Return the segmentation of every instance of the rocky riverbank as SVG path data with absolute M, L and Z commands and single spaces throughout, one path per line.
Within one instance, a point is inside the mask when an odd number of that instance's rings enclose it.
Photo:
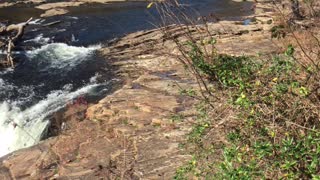
M 0 8 L 6 7 L 21 6 L 26 6 L 33 7 L 40 10 L 43 10 L 43 13 L 39 16 L 43 17 L 47 17 L 66 14 L 69 12 L 67 8 L 74 7 L 75 7 L 88 4 L 109 4 L 123 2 L 148 2 L 148 0 L 85 0 L 65 1 L 62 0 L 53 2 L 52 1 L 42 0 L 24 0 L 22 1 L 8 1 L 0 2 Z
M 185 141 L 195 121 L 197 113 L 194 106 L 198 100 L 180 93 L 182 89 L 198 88 L 197 83 L 185 72 L 185 68 L 171 55 L 179 55 L 173 42 L 165 38 L 159 29 L 147 31 L 142 31 L 130 34 L 113 43 L 108 47 L 103 48 L 100 52 L 105 58 L 117 70 L 116 75 L 123 80 L 123 84 L 115 92 L 100 100 L 97 104 L 87 105 L 76 105 L 71 107 L 62 115 L 62 119 L 68 120 L 60 134 L 42 142 L 36 146 L 15 152 L 2 158 L 0 165 L 0 179 L 97 179 L 101 178 L 112 179 L 169 179 L 174 176 L 176 169 L 193 157 L 178 146 Z M 248 19 L 255 18 L 255 22 L 245 24 L 241 21 L 222 21 L 217 24 L 213 23 L 209 24 L 210 31 L 216 36 L 218 52 L 234 55 L 261 55 L 278 51 L 277 42 L 271 43 L 270 29 L 272 25 L 272 14 L 266 3 L 258 3 L 255 8 L 256 14 Z M 169 30 L 178 37 L 183 35 L 180 28 L 173 26 Z

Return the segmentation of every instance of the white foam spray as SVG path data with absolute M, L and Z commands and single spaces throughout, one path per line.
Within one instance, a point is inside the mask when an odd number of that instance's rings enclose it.
M 71 91 L 72 84 L 66 84 L 63 89 L 50 92 L 47 96 L 30 107 L 23 109 L 20 108 L 24 102 L 29 102 L 34 96 L 32 86 L 21 87 L 17 87 L 13 84 L 11 84 L 0 78 L 0 90 L 10 92 L 10 89 L 14 89 L 21 88 L 21 91 L 27 91 L 27 96 L 19 98 L 13 101 L 7 100 L 0 100 L 0 157 L 16 150 L 34 145 L 40 140 L 49 123 L 48 116 L 62 108 L 70 101 L 79 96 L 90 93 L 90 92 L 95 93 L 95 88 L 105 85 L 97 83 L 96 80 L 99 75 L 97 74 L 91 78 L 89 83 L 74 91 Z M 100 45 L 85 47 L 78 47 L 72 46 L 62 43 L 51 43 L 43 46 L 39 48 L 26 53 L 29 58 L 33 60 L 46 61 L 48 65 L 42 68 L 48 68 L 65 69 L 72 68 L 84 61 L 91 58 L 88 58 L 95 50 L 101 47 Z M 13 70 L 8 70 L 8 71 L 2 73 L 4 74 Z

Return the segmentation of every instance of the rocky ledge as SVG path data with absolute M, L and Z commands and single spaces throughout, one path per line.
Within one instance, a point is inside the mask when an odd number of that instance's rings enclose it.
M 87 108 L 80 105 L 69 107 L 63 118 L 68 120 L 61 134 L 44 141 L 36 146 L 18 151 L 8 155 L 0 160 L 0 179 L 140 179 L 169 179 L 173 177 L 177 168 L 192 158 L 178 144 L 185 142 L 197 115 L 194 106 L 197 102 L 196 99 L 180 94 L 181 89 L 198 88 L 195 80 L 186 73 L 184 68 L 173 55 L 179 55 L 173 42 L 165 38 L 159 29 L 137 32 L 126 36 L 109 46 L 102 49 L 101 54 L 105 56 L 106 61 L 110 62 L 117 71 L 117 76 L 124 80 L 123 84 L 113 93 Z M 271 43 L 269 29 L 273 26 L 266 22 L 272 20 L 271 14 L 260 10 L 267 5 L 258 4 L 257 8 L 261 12 L 255 15 L 257 23 L 244 26 L 242 22 L 228 21 L 223 21 L 216 24 L 209 24 L 210 31 L 214 34 L 218 41 L 217 47 L 220 52 L 235 55 L 246 55 L 267 54 L 278 50 L 276 43 Z M 169 31 L 178 37 L 183 36 L 183 31 L 179 27 L 172 26 Z M 185 117 L 180 120 L 179 115 Z
M 9 0 L 5 0 L 1 2 L 0 3 L 0 8 L 6 7 L 10 7 L 20 5 L 27 5 L 33 7 L 37 9 L 43 10 L 43 12 L 40 17 L 47 17 L 66 14 L 69 12 L 68 9 L 70 7 L 76 7 L 81 5 L 90 4 L 107 4 L 123 2 L 147 2 L 151 0 L 75 0 L 71 1 L 59 0 L 52 1 L 48 0 L 19 0 L 15 1 Z

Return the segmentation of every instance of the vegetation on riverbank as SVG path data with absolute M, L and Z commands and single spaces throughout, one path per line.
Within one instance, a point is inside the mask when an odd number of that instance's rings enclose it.
M 198 116 L 186 144 L 181 144 L 181 148 L 186 149 L 193 155 L 193 159 L 177 170 L 174 179 L 188 179 L 192 177 L 228 179 L 320 179 L 320 118 L 319 57 L 320 48 L 318 31 L 319 25 L 319 12 L 307 2 L 303 6 L 308 8 L 297 10 L 296 4 L 292 4 L 292 16 L 287 16 L 284 11 L 275 4 L 278 21 L 271 30 L 271 37 L 280 38 L 286 48 L 280 53 L 254 56 L 234 56 L 217 53 L 215 46 L 216 42 L 207 26 L 200 28 L 190 19 L 183 19 L 190 24 L 180 27 L 188 30 L 183 40 L 172 39 L 177 45 L 182 56 L 180 60 L 185 66 L 187 71 L 194 76 L 198 83 L 200 89 L 182 89 L 182 94 L 203 99 L 197 106 Z M 165 11 L 165 16 L 171 20 L 175 20 L 178 15 Z M 191 30 L 197 31 L 197 38 L 192 35 Z M 169 33 L 164 29 L 164 34 L 170 37 Z
M 239 57 L 223 56 L 216 60 L 223 65 L 205 64 L 215 72 L 209 71 L 218 75 L 219 87 L 214 91 L 220 91 L 218 97 L 227 101 L 226 105 L 234 119 L 223 119 L 219 121 L 214 120 L 218 114 L 205 106 L 199 109 L 199 115 L 198 122 L 189 135 L 189 148 L 194 154 L 194 159 L 187 165 L 177 170 L 176 179 L 181 179 L 191 172 L 195 175 L 209 178 L 218 177 L 225 179 L 276 178 L 319 178 L 320 135 L 319 128 L 319 97 L 313 88 L 317 80 L 307 80 L 315 72 L 307 72 L 295 62 L 292 46 L 282 55 L 275 55 L 270 59 L 258 61 L 247 57 Z M 212 131 L 224 132 L 220 134 Z M 306 77 L 301 79 L 302 75 Z

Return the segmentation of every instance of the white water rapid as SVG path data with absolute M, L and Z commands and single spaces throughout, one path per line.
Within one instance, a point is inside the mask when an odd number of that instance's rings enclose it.
M 48 116 L 65 106 L 71 100 L 81 95 L 89 93 L 102 84 L 100 84 L 95 81 L 95 76 L 93 76 L 89 82 L 75 89 L 72 83 L 64 84 L 62 89 L 55 90 L 51 90 L 43 97 L 39 99 L 36 90 L 46 86 L 46 82 L 41 83 L 36 85 L 24 85 L 17 86 L 9 81 L 11 80 L 5 79 L 3 75 L 9 74 L 17 70 L 9 70 L 1 72 L 0 81 L 0 111 L 0 157 L 18 149 L 28 147 L 38 143 L 49 124 Z M 52 44 L 47 44 L 37 49 L 31 50 L 26 52 L 26 56 L 34 67 L 40 68 L 38 72 L 42 72 L 51 73 L 55 72 L 67 74 L 74 68 L 81 63 L 89 59 L 100 46 L 80 47 L 71 46 L 63 43 L 50 43 Z M 40 35 L 31 41 L 39 41 L 46 44 L 49 40 Z M 12 98 L 2 98 L 5 97 L 9 97 L 12 92 L 19 94 Z M 31 104 L 26 106 L 27 103 Z

